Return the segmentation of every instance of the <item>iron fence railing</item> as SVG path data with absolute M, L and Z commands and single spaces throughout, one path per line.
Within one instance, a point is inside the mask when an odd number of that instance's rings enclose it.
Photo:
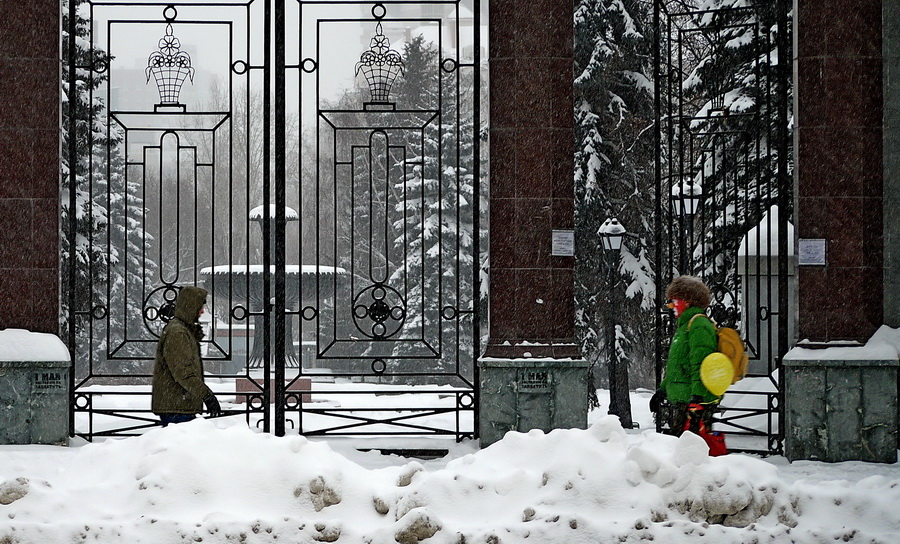
M 732 450 L 777 454 L 783 452 L 783 390 L 780 377 L 781 360 L 787 351 L 791 324 L 788 308 L 793 262 L 790 252 L 792 196 L 788 118 L 790 95 L 790 50 L 789 1 L 775 0 L 712 10 L 689 10 L 686 3 L 656 0 L 654 14 L 656 141 L 656 253 L 657 301 L 662 309 L 666 284 L 677 274 L 699 275 L 711 288 L 713 298 L 708 313 L 719 324 L 738 328 L 752 357 L 748 377 L 734 385 L 724 396 L 716 428 L 725 432 Z M 657 380 L 661 380 L 674 324 L 666 311 L 656 313 Z
M 479 269 L 481 1 L 217 1 L 69 0 L 67 26 L 68 209 L 74 210 L 66 227 L 67 247 L 82 257 L 66 270 L 68 344 L 73 355 L 70 434 L 88 438 L 137 434 L 157 424 L 148 404 L 155 346 L 181 285 L 200 285 L 211 293 L 202 349 L 208 382 L 221 398 L 226 412 L 276 434 L 440 434 L 462 438 L 476 435 Z M 353 408 L 333 405 L 341 397 L 354 399 Z M 381 401 L 404 397 L 392 408 Z M 357 404 L 360 395 L 379 401 Z M 325 389 L 332 405 L 321 404 Z

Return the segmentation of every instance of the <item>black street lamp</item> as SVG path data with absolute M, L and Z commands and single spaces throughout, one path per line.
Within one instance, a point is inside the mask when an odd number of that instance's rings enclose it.
M 598 234 L 601 238 L 606 258 L 609 277 L 608 286 L 607 330 L 607 348 L 609 356 L 608 370 L 609 374 L 610 401 L 609 414 L 618 416 L 623 428 L 633 428 L 628 383 L 628 373 L 627 362 L 620 362 L 617 354 L 614 311 L 616 311 L 617 269 L 623 240 L 626 235 L 626 230 L 616 218 L 608 218 L 599 229 Z
M 671 192 L 671 199 L 675 212 L 678 216 L 681 229 L 680 237 L 684 237 L 680 253 L 679 268 L 681 274 L 691 274 L 693 244 L 694 216 L 698 211 L 702 197 L 702 189 L 700 185 L 688 182 L 673 186 Z

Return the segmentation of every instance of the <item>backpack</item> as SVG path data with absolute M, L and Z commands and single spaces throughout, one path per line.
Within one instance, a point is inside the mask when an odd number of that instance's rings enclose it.
M 735 383 L 745 377 L 747 369 L 749 357 L 745 350 L 744 342 L 736 330 L 729 327 L 719 327 L 714 321 L 704 314 L 700 313 L 692 317 L 688 323 L 687 330 L 689 331 L 692 323 L 698 317 L 703 316 L 710 320 L 717 332 L 717 353 L 722 353 L 731 363 L 732 371 L 731 384 Z M 702 362 L 706 366 L 708 357 Z M 704 370 L 701 366 L 701 377 L 704 373 Z

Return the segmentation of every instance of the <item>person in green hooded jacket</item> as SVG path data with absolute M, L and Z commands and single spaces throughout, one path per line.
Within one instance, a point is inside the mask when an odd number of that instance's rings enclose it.
M 206 304 L 207 290 L 192 286 L 186 286 L 180 289 L 175 302 L 174 316 L 166 325 L 161 333 L 156 352 L 152 384 L 152 396 L 151 409 L 160 419 L 162 426 L 192 420 L 204 408 L 213 416 L 221 415 L 221 408 L 213 392 L 203 381 L 203 369 L 200 354 L 200 342 L 204 335 L 199 320 Z
M 664 377 L 657 392 L 651 399 L 651 410 L 659 415 L 660 401 L 664 395 L 670 406 L 668 417 L 669 433 L 678 436 L 682 434 L 691 411 L 697 411 L 707 428 L 711 428 L 712 418 L 721 398 L 712 393 L 703 385 L 700 375 L 700 366 L 705 357 L 717 350 L 717 333 L 715 325 L 704 313 L 711 300 L 710 290 L 700 279 L 692 276 L 679 276 L 670 283 L 666 290 L 666 296 L 677 320 L 677 327 L 671 343 Z

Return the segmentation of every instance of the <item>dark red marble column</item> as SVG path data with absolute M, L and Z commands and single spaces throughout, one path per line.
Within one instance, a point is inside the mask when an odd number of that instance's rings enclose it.
M 795 0 L 795 113 L 796 215 L 798 238 L 803 239 L 826 239 L 828 263 L 824 266 L 799 266 L 799 340 L 807 339 L 816 342 L 847 340 L 866 341 L 883 322 L 883 249 L 882 56 L 882 0 L 858 0 L 849 4 L 841 0 Z
M 579 355 L 574 345 L 573 257 L 551 257 L 552 230 L 574 228 L 573 153 L 573 6 L 572 2 L 492 0 L 490 4 L 490 191 L 490 336 L 485 357 L 519 358 L 526 352 L 535 357 L 570 357 Z
M 59 263 L 59 184 L 60 66 L 59 55 L 60 25 L 58 0 L 35 0 L 28 2 L 4 2 L 0 8 L 0 86 L 0 230 L 0 328 L 21 328 L 43 332 L 58 333 L 59 293 L 58 269 Z

